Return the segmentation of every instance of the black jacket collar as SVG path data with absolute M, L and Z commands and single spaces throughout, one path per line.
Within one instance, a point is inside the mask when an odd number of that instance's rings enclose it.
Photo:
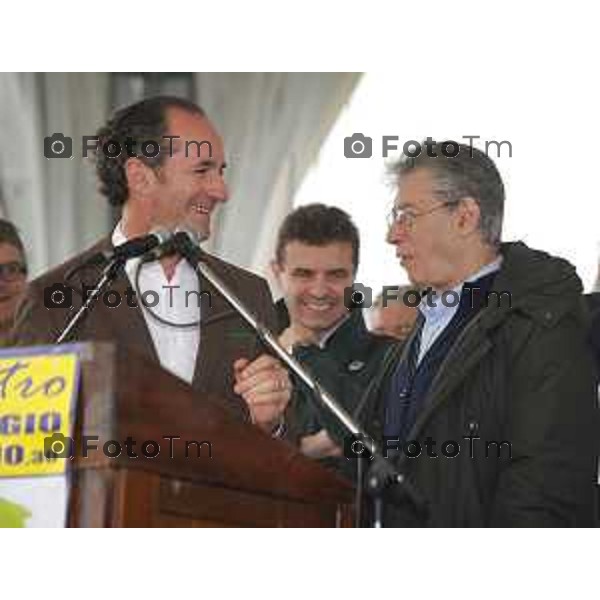
M 363 315 L 362 310 L 358 309 L 351 311 L 350 315 L 332 334 L 327 340 L 325 344 L 325 348 L 335 353 L 345 354 L 349 350 L 370 342 L 374 335 L 368 331 Z M 290 324 L 289 314 L 283 298 L 275 303 L 278 321 L 278 333 L 281 334 Z M 386 338 L 382 336 L 377 336 L 387 340 L 392 338 Z

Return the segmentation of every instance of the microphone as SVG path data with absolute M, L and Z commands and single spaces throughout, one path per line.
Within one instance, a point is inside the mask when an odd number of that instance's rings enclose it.
M 198 237 L 195 232 L 188 229 L 177 229 L 173 237 L 173 246 L 192 266 L 196 266 L 201 261 L 203 252 L 198 244 Z
M 68 338 L 78 325 L 92 309 L 96 300 L 100 295 L 114 280 L 128 259 L 145 255 L 166 244 L 173 238 L 173 234 L 167 230 L 157 229 L 144 236 L 134 238 L 114 248 L 112 252 L 104 253 L 99 253 L 91 257 L 89 261 L 67 273 L 70 278 L 80 269 L 95 265 L 99 266 L 104 262 L 100 278 L 83 304 L 74 315 L 70 318 L 65 327 L 56 340 L 55 344 L 60 344 Z
M 111 258 L 123 262 L 129 259 L 143 255 L 160 246 L 167 243 L 174 235 L 169 231 L 162 229 L 156 229 L 149 233 L 149 234 L 131 239 L 124 243 L 114 248 Z

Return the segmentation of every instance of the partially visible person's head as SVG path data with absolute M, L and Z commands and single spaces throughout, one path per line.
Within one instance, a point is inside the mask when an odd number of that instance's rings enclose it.
M 371 308 L 367 310 L 366 314 L 368 327 L 371 332 L 380 335 L 390 336 L 400 340 L 405 340 L 411 332 L 418 315 L 418 308 L 409 305 L 404 302 L 403 297 L 405 293 L 413 289 L 411 286 L 400 286 L 395 298 L 387 299 L 385 307 L 383 301 L 381 293 L 376 297 Z
M 473 267 L 497 254 L 500 242 L 504 203 L 504 186 L 500 175 L 492 160 L 483 152 L 462 144 L 446 147 L 446 154 L 459 150 L 457 156 L 449 157 L 442 153 L 442 143 L 432 145 L 431 157 L 424 150 L 415 158 L 404 157 L 390 168 L 396 181 L 398 192 L 390 220 L 388 242 L 396 246 L 396 252 L 410 279 L 417 286 L 433 286 L 435 290 L 452 287 L 469 275 Z
M 209 236 L 211 214 L 218 203 L 225 201 L 229 195 L 223 177 L 225 166 L 223 141 L 201 108 L 190 101 L 170 96 L 159 96 L 146 99 L 116 111 L 106 124 L 97 133 L 99 140 L 96 153 L 96 166 L 101 191 L 112 205 L 124 208 L 126 216 L 134 222 L 133 227 L 138 234 L 159 226 L 172 230 L 179 227 L 191 228 L 204 238 Z M 112 158 L 119 146 L 122 152 Z
M 352 285 L 359 261 L 359 232 L 347 213 L 337 208 L 320 204 L 312 204 L 296 209 L 286 217 L 279 231 L 276 248 L 276 257 L 272 264 L 274 274 L 283 293 L 292 325 L 303 328 L 317 335 L 328 330 L 348 314 L 344 302 L 344 289 Z
M 25 293 L 27 282 L 27 266 L 24 246 L 16 228 L 12 223 L 0 218 L 0 330 L 7 331 L 12 325 L 18 305 Z

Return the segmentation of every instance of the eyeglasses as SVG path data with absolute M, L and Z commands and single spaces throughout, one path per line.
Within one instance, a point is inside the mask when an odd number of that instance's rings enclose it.
M 27 275 L 27 267 L 23 263 L 16 261 L 10 261 L 12 262 L 0 263 L 0 280 L 7 282 L 12 282 L 17 280 Z
M 402 225 L 405 229 L 409 230 L 413 229 L 417 218 L 428 215 L 448 206 L 458 204 L 454 201 L 447 201 L 428 210 L 421 212 L 416 212 L 410 209 L 405 209 L 398 207 L 393 207 L 388 216 L 387 222 L 389 228 L 398 225 Z

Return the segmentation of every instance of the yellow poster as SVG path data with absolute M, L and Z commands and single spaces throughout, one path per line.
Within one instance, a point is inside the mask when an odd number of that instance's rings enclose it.
M 7 349 L 0 352 L 0 526 L 18 526 L 26 521 L 36 510 L 40 524 L 50 515 L 54 526 L 63 526 L 68 491 L 65 474 L 72 452 L 72 438 L 79 374 L 78 345 L 66 345 L 40 348 Z M 60 524 L 56 523 L 56 515 L 60 516 Z M 51 496 L 57 501 L 48 504 Z

